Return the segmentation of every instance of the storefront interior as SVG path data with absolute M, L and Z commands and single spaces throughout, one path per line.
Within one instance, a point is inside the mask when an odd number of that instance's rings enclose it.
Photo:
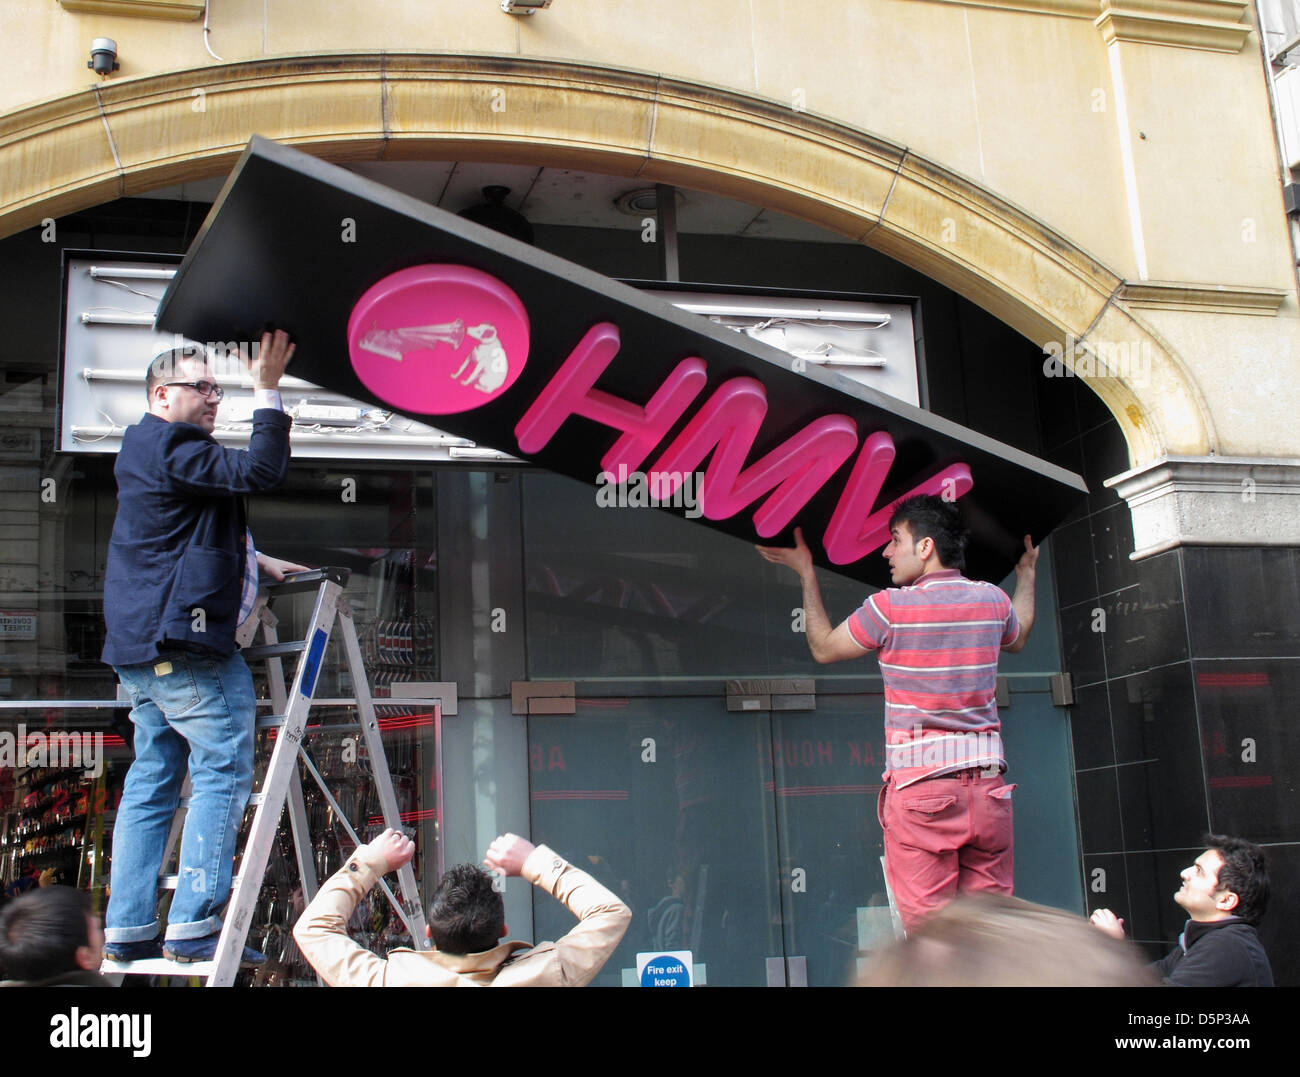
M 455 684 L 455 714 L 392 704 L 380 709 L 400 803 L 418 840 L 420 889 L 431 891 L 439 866 L 478 860 L 495 834 L 512 830 L 549 845 L 617 891 L 633 910 L 633 926 L 596 984 L 627 984 L 639 951 L 689 948 L 705 983 L 721 986 L 852 983 L 891 934 L 875 805 L 882 767 L 882 683 L 874 660 L 818 668 L 792 623 L 798 587 L 744 543 L 653 509 L 600 507 L 590 486 L 527 466 L 436 463 L 411 457 L 387 462 L 298 459 L 280 491 L 251 501 L 251 525 L 261 547 L 279 558 L 351 569 L 349 589 L 374 694 L 386 698 L 394 685 Z M 1200 767 L 1204 698 L 1175 718 L 1171 693 L 1192 697 L 1194 671 L 1180 581 L 1199 551 L 1181 550 L 1135 566 L 1126 505 L 1102 482 L 1127 468 L 1127 449 L 1113 416 L 1078 379 L 1045 377 L 1039 349 L 964 298 L 869 248 L 751 206 L 683 190 L 678 211 L 677 280 L 837 295 L 905 297 L 915 303 L 922 401 L 932 412 L 1083 475 L 1091 493 L 1046 545 L 1038 581 L 1039 626 L 1024 653 L 1004 656 L 1002 718 L 1016 800 L 1016 894 L 1078 913 L 1107 902 L 1138 910 L 1137 938 L 1159 948 L 1177 914 L 1159 884 L 1210 813 L 1203 783 L 1177 783 L 1189 802 L 1165 807 L 1143 794 L 1182 765 Z M 57 453 L 61 252 L 66 249 L 182 254 L 203 220 L 211 193 L 201 186 L 106 204 L 59 221 L 54 244 L 34 229 L 0 242 L 0 305 L 10 330 L 0 356 L 0 408 L 10 434 L 0 465 L 6 497 L 0 606 L 37 615 L 1 644 L 0 696 L 12 700 L 113 700 L 116 681 L 98 659 L 103 640 L 102 577 L 115 508 L 112 455 Z M 125 710 L 47 705 L 0 712 L 5 727 L 104 731 L 110 765 L 98 784 L 71 773 L 0 770 L 0 864 L 4 884 L 48 866 L 102 903 L 114 799 L 131 756 Z M 487 182 L 511 187 L 540 248 L 628 282 L 663 280 L 662 250 L 644 241 L 642 219 L 612 205 L 629 182 L 590 174 L 484 165 L 366 166 L 367 175 L 461 210 Z M 271 959 L 260 983 L 314 983 L 288 937 L 299 889 L 292 855 L 275 856 L 250 942 Z M 567 930 L 567 913 L 547 897 L 512 883 L 505 916 L 516 938 L 553 938 Z M 325 736 L 316 756 L 337 798 L 369 820 L 369 783 Z M 351 847 L 320 799 L 309 797 L 318 874 L 336 869 Z M 516 714 L 512 686 L 573 681 L 571 714 Z M 823 572 L 827 609 L 837 622 L 864 601 L 863 585 Z M 391 917 L 376 903 L 355 931 L 378 950 L 401 941 Z M 1072 705 L 1053 700 L 1051 677 L 1072 674 Z M 1096 633 L 1095 609 L 1138 631 Z M 327 668 L 338 695 L 350 694 L 336 653 Z M 748 691 L 766 685 L 762 706 L 731 705 Z M 301 600 L 280 615 L 290 626 L 309 612 Z M 42 478 L 57 477 L 57 501 L 42 500 Z M 788 683 L 813 678 L 812 694 Z M 339 498 L 350 477 L 356 497 Z

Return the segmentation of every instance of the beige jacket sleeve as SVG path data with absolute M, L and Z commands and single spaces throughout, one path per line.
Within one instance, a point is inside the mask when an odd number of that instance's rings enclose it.
M 560 940 L 519 954 L 517 967 L 507 961 L 498 976 L 498 985 L 584 986 L 594 978 L 620 943 L 632 918 L 625 904 L 592 877 L 564 860 L 546 846 L 538 846 L 524 863 L 521 874 L 527 881 L 562 902 L 580 922 Z M 294 937 L 309 962 L 329 986 L 387 986 L 389 963 L 356 943 L 347 935 L 347 922 L 360 900 L 374 887 L 383 874 L 384 860 L 364 846 L 355 852 L 343 869 L 327 880 L 294 927 Z
M 554 948 L 547 956 L 548 967 L 543 977 L 545 982 L 558 986 L 584 986 L 594 978 L 620 943 L 631 920 L 631 912 L 621 900 L 587 873 L 573 866 L 544 844 L 535 848 L 524 863 L 521 873 L 526 880 L 564 904 L 580 921 L 573 929 L 553 944 Z
M 385 862 L 379 855 L 363 845 L 355 852 L 346 865 L 323 884 L 316 897 L 304 911 L 294 928 L 293 935 L 308 962 L 329 986 L 385 986 L 387 962 L 351 939 L 347 933 L 347 922 L 360 900 L 373 888 L 384 873 Z

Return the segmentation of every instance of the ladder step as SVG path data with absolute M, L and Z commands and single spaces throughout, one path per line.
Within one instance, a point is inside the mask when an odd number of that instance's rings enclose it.
M 173 975 L 206 978 L 212 973 L 215 965 L 215 959 L 187 963 L 172 961 L 165 958 L 151 958 L 129 962 L 104 961 L 100 970 L 101 974 L 154 975 Z
M 324 582 L 333 582 L 345 587 L 351 575 L 351 570 L 343 567 L 328 567 L 324 568 L 289 574 L 283 582 L 264 580 L 260 587 L 271 595 L 276 595 L 310 591 L 318 591 Z
M 306 648 L 306 641 L 289 641 L 272 644 L 265 644 L 243 648 L 240 653 L 246 661 L 289 657 L 293 655 L 301 654 Z
M 341 731 L 353 731 L 361 729 L 361 723 L 357 720 L 351 721 L 332 721 L 327 724 L 323 723 L 313 724 L 307 731 L 309 735 L 324 734 Z M 255 728 L 259 730 L 283 728 L 286 722 L 286 716 L 282 714 L 271 714 L 256 720 Z

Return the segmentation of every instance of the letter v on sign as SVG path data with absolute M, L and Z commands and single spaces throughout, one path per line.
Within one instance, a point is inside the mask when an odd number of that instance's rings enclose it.
M 849 564 L 881 548 L 889 541 L 888 524 L 894 505 L 905 497 L 921 494 L 940 495 L 947 483 L 953 497 L 960 497 L 973 488 L 969 466 L 963 463 L 949 465 L 902 496 L 874 513 L 871 512 L 895 457 L 895 444 L 886 432 L 878 431 L 867 438 L 826 530 L 823 542 L 830 562 L 839 565 Z

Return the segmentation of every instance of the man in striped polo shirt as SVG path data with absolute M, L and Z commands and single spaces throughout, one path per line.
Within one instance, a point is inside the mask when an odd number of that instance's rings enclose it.
M 878 809 L 884 839 L 886 872 L 906 930 L 961 892 L 987 890 L 1010 895 L 1013 888 L 1011 791 L 1001 776 L 1005 768 L 995 696 L 999 652 L 1023 650 L 1033 624 L 1037 550 L 1026 535 L 1025 550 L 1016 567 L 1016 589 L 1012 599 L 995 585 L 962 577 L 967 533 L 956 505 L 934 496 L 915 496 L 898 503 L 890 522 L 891 539 L 884 551 L 895 587 L 875 593 L 834 629 L 826 613 L 810 555 L 799 528 L 794 548 L 757 547 L 764 559 L 793 568 L 802 582 L 806 635 L 813 657 L 820 663 L 843 661 L 877 650 L 884 681 L 886 768 Z

